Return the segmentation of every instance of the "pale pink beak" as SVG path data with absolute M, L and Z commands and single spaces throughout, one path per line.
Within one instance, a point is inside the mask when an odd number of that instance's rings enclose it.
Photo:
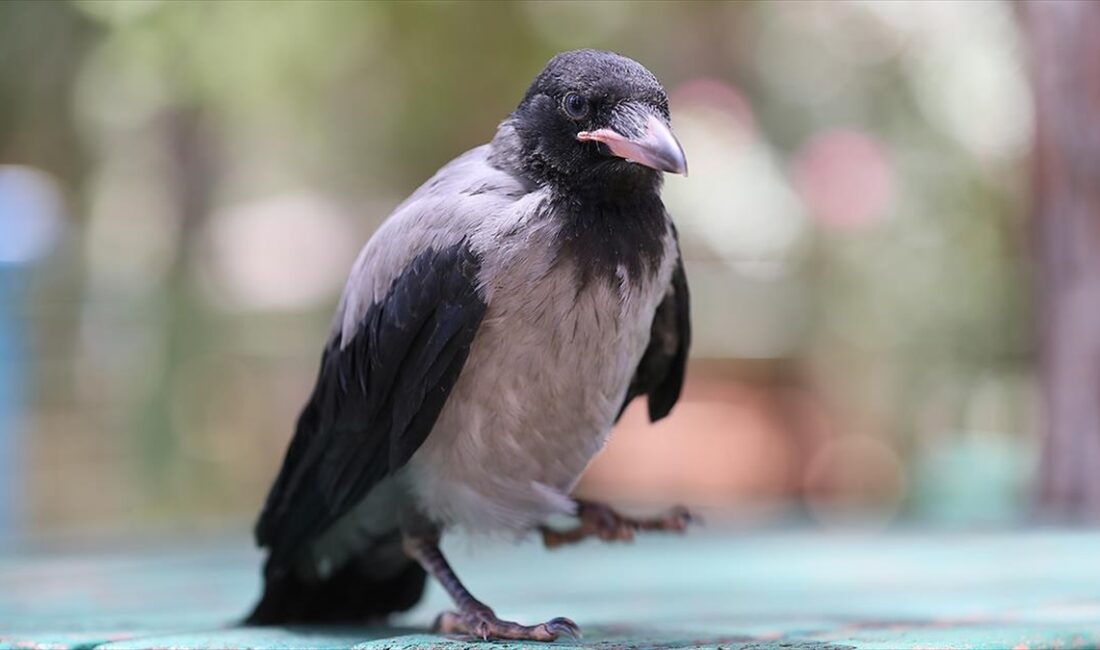
M 593 141 L 601 143 L 615 156 L 659 171 L 687 175 L 687 161 L 681 145 L 664 122 L 653 115 L 647 115 L 645 132 L 639 137 L 629 138 L 607 127 L 593 131 L 583 131 L 577 134 L 576 138 L 581 141 Z

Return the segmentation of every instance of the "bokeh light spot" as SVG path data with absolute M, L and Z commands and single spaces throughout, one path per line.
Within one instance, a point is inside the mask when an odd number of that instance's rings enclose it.
M 299 308 L 319 302 L 338 292 L 357 251 L 361 238 L 341 211 L 323 199 L 308 193 L 276 196 L 225 209 L 212 216 L 205 238 L 213 271 L 210 279 L 217 298 L 228 309 L 278 309 Z
M 60 191 L 55 181 L 45 172 L 26 166 L 5 165 L 0 167 L 0 264 L 25 264 L 40 258 L 47 253 L 59 236 L 63 226 L 62 203 Z
M 813 454 L 803 476 L 809 511 L 819 522 L 830 525 L 843 525 L 856 524 L 874 526 L 886 524 L 894 517 L 907 490 L 907 477 L 901 458 L 895 449 L 880 438 L 857 434 L 837 437 L 822 444 Z
M 895 176 L 891 162 L 884 145 L 868 134 L 852 130 L 833 130 L 816 135 L 801 147 L 795 156 L 792 165 L 792 176 L 797 192 L 813 217 L 826 227 L 838 229 L 853 229 L 866 225 L 885 214 L 895 194 Z

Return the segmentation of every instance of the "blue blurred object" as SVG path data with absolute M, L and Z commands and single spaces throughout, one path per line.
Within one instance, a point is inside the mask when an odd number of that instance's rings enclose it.
M 60 193 L 52 179 L 41 171 L 19 166 L 0 166 L 0 540 L 16 534 L 19 517 L 20 492 L 23 486 L 22 440 L 25 433 L 24 408 L 30 372 L 27 362 L 28 339 L 23 314 L 30 274 L 29 267 L 47 253 L 55 242 L 63 224 Z

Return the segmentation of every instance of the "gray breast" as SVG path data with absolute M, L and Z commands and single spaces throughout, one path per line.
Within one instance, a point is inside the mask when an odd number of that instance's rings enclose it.
M 573 505 L 568 496 L 583 470 L 605 443 L 629 382 L 648 341 L 653 314 L 666 289 L 674 262 L 675 245 L 666 225 L 660 258 L 651 272 L 636 276 L 619 267 L 613 276 L 580 283 L 581 272 L 574 260 L 558 253 L 560 221 L 545 219 L 522 228 L 498 231 L 491 248 L 483 249 L 482 281 L 489 306 L 460 379 L 429 438 L 409 463 L 410 483 L 425 514 L 444 524 L 461 525 L 477 531 L 496 530 L 523 532 L 555 513 L 569 512 Z M 538 207 L 532 204 L 529 219 L 537 219 Z

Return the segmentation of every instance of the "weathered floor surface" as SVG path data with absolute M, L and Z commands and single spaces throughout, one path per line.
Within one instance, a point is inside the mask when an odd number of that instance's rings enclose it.
M 567 615 L 583 626 L 584 640 L 557 642 L 553 648 L 643 649 L 674 648 L 1100 648 L 1100 533 L 1079 532 L 828 534 L 805 532 L 736 534 L 712 530 L 683 537 L 650 537 L 632 545 L 602 546 L 594 543 L 550 553 L 532 543 L 523 545 L 458 543 L 450 546 L 455 566 L 473 590 L 506 617 L 529 623 Z M 428 648 L 513 650 L 521 645 L 432 636 L 424 630 L 447 600 L 434 585 L 425 602 L 390 628 L 311 629 L 235 628 L 231 623 L 249 607 L 258 587 L 258 556 L 243 540 L 227 545 L 177 545 L 171 550 L 116 551 L 85 554 L 23 553 L 0 556 L 0 648 L 94 648 L 105 650 L 148 648 L 353 648 L 368 650 Z

